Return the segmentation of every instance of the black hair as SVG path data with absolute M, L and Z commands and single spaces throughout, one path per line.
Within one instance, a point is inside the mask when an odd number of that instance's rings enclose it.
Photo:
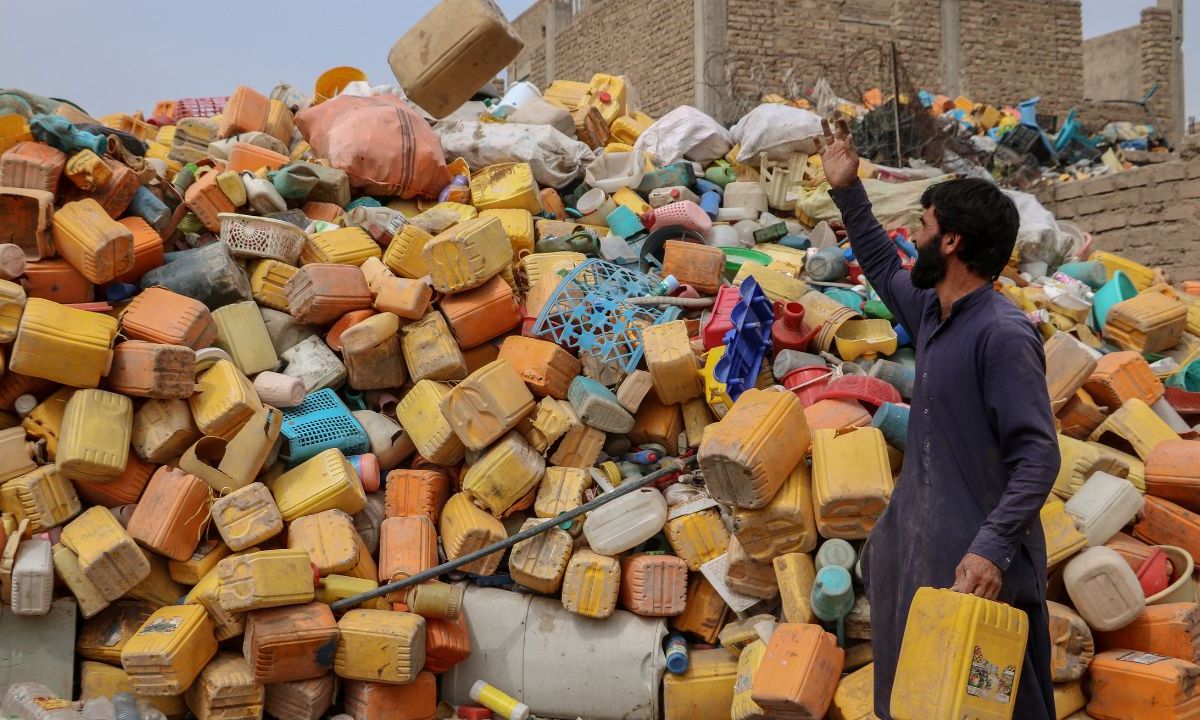
M 941 233 L 956 233 L 962 238 L 958 256 L 974 274 L 993 280 L 1003 271 L 1013 252 L 1020 223 L 1018 211 L 1013 200 L 991 181 L 975 178 L 966 178 L 947 181 L 929 186 L 922 195 L 920 201 L 923 208 L 932 207 Z

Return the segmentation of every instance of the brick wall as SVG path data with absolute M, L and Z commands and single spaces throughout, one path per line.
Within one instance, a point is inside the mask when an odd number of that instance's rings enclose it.
M 1172 21 L 1172 12 L 1164 8 L 1147 8 L 1142 11 L 1140 27 L 1141 73 L 1141 82 L 1144 92 L 1158 82 L 1159 89 L 1149 103 L 1158 119 L 1160 131 L 1166 131 L 1173 123 L 1171 98 L 1172 90 L 1170 81 L 1173 58 Z
M 1062 116 L 1082 99 L 1082 30 L 1079 0 L 961 0 L 962 50 L 962 88 L 965 95 L 974 99 L 996 103 L 1014 103 L 1034 95 L 1041 96 L 1038 112 Z
M 1060 184 L 1041 192 L 1038 199 L 1061 220 L 1073 222 L 1096 238 L 1095 248 L 1117 252 L 1149 266 L 1162 266 L 1170 272 L 1174 281 L 1200 278 L 1200 154 L 1188 160 L 1174 160 L 1080 182 Z
M 694 93 L 693 44 L 693 0 L 643 0 L 636 2 L 625 0 L 602 0 L 576 16 L 568 28 L 560 30 L 556 37 L 556 79 L 587 81 L 596 73 L 621 74 L 628 76 L 639 94 L 643 111 L 656 118 L 681 104 L 691 104 Z
M 543 89 L 548 83 L 545 70 L 545 8 L 543 2 L 537 2 L 512 22 L 514 28 L 525 44 L 517 59 L 509 68 L 509 78 L 512 82 L 525 80 L 533 83 Z
M 727 0 L 726 73 L 729 78 L 728 99 L 736 117 L 755 107 L 764 94 L 777 93 L 792 97 L 807 93 L 819 78 L 824 77 L 838 94 L 849 99 L 860 99 L 864 91 L 877 87 L 890 88 L 890 0 Z

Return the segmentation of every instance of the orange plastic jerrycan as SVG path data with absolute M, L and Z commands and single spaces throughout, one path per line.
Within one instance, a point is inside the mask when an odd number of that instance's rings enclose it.
M 177 469 L 163 466 L 153 475 L 130 520 L 127 530 L 132 537 L 144 546 L 173 560 L 182 561 L 189 559 L 202 538 L 209 519 L 210 489 L 202 480 Z
M 255 681 L 268 684 L 316 678 L 331 672 L 338 639 L 337 623 L 332 611 L 324 603 L 312 602 L 306 604 L 256 610 L 247 615 L 243 652 L 250 665 Z
M 513 428 L 535 408 L 533 396 L 509 361 L 500 359 L 486 365 L 473 373 L 447 393 L 439 403 L 442 412 L 466 447 L 472 450 L 481 450 Z

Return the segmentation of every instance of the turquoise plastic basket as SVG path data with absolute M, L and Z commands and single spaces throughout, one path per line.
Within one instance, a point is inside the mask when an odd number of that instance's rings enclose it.
M 281 452 L 281 456 L 289 466 L 295 466 L 329 448 L 339 448 L 346 456 L 370 452 L 369 438 L 365 430 L 338 396 L 331 388 L 309 394 L 299 406 L 283 410 L 282 436 L 287 440 Z

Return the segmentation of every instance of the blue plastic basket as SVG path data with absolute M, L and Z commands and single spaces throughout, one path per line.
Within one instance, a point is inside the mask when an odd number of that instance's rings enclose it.
M 726 352 L 718 361 L 713 371 L 717 379 L 725 383 L 728 395 L 735 401 L 748 388 L 755 385 L 767 348 L 771 345 L 771 329 L 774 319 L 772 305 L 753 277 L 747 277 L 739 287 L 740 299 L 731 312 L 733 328 L 726 333 L 724 340 Z
M 602 362 L 616 364 L 626 373 L 636 368 L 644 352 L 640 329 L 676 319 L 680 311 L 677 307 L 638 306 L 626 302 L 626 298 L 651 295 L 657 283 L 648 275 L 594 258 L 576 267 L 560 282 L 536 319 L 533 334 L 578 352 L 591 352 Z
M 290 467 L 299 464 L 330 448 L 339 448 L 346 456 L 370 452 L 369 438 L 365 430 L 334 391 L 327 388 L 308 395 L 299 406 L 283 410 L 282 435 L 287 441 L 280 454 Z

